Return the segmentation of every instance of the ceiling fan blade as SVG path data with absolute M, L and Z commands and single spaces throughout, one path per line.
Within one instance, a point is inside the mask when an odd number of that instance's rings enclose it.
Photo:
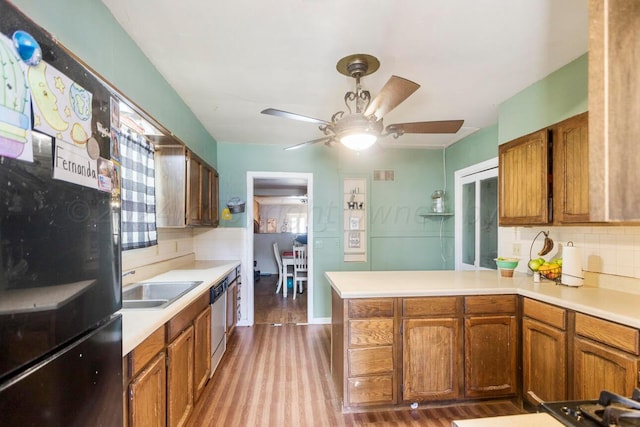
M 310 145 L 321 142 L 325 143 L 325 144 L 329 142 L 334 138 L 331 137 L 324 137 L 312 140 L 303 142 L 295 145 L 284 148 L 284 150 L 293 150 L 301 148 L 305 146 Z
M 386 127 L 386 133 L 395 134 L 411 133 L 432 134 L 437 134 L 456 133 L 462 126 L 465 120 L 449 120 L 445 121 L 435 121 L 421 122 L 407 123 L 391 124 Z
M 391 76 L 379 93 L 371 102 L 364 113 L 364 115 L 368 117 L 374 115 L 379 121 L 387 113 L 392 110 L 406 99 L 418 89 L 420 85 L 404 78 L 396 76 Z
M 260 112 L 263 114 L 271 115 L 285 118 L 314 123 L 319 124 L 323 124 L 327 125 L 331 123 L 323 120 L 301 115 L 299 114 L 288 112 L 281 110 L 270 108 L 268 108 Z

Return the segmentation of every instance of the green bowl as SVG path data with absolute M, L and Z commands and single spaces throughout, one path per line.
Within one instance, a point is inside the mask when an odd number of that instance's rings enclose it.
M 496 258 L 495 260 L 498 268 L 505 269 L 515 269 L 519 263 L 519 259 L 517 258 Z

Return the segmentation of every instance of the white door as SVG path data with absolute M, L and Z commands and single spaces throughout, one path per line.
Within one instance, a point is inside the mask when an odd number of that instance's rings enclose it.
M 497 158 L 492 160 L 455 172 L 455 192 L 456 196 L 455 205 L 455 264 L 457 270 L 480 269 L 496 269 L 495 260 L 497 256 L 498 242 L 498 223 L 497 219 L 498 207 L 498 177 Z

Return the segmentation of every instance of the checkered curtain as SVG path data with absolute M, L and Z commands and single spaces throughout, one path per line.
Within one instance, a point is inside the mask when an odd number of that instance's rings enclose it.
M 154 150 L 153 145 L 148 143 L 140 136 L 128 131 L 124 132 L 117 132 L 121 153 L 121 188 L 122 246 L 123 250 L 142 248 L 157 244 L 156 214 L 155 203 Z

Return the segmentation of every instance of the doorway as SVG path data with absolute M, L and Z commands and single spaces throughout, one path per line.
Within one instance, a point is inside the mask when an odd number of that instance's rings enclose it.
M 248 324 L 252 325 L 256 323 L 256 312 L 260 315 L 258 320 L 265 323 L 264 310 L 272 310 L 265 322 L 272 323 L 313 323 L 313 245 L 309 243 L 307 247 L 308 269 L 308 280 L 303 294 L 296 297 L 296 301 L 292 300 L 291 288 L 285 300 L 282 290 L 276 295 L 277 270 L 273 248 L 273 242 L 277 242 L 281 250 L 286 249 L 287 245 L 293 245 L 294 237 L 306 235 L 306 241 L 313 242 L 313 173 L 261 172 L 247 172 L 247 229 L 246 236 L 247 260 L 256 261 L 255 271 L 260 271 L 260 275 L 248 275 L 247 290 Z M 299 214 L 301 208 L 293 209 L 284 208 L 290 204 L 297 204 L 305 207 L 303 215 Z M 268 206 L 271 203 L 271 208 L 261 207 L 257 200 Z M 264 217 L 259 216 L 261 210 L 268 213 Z M 280 317 L 274 312 L 279 310 L 283 313 Z M 278 318 L 283 321 L 271 321 Z M 304 308 L 299 303 L 303 302 Z
M 455 172 L 455 270 L 495 269 L 495 260 L 497 256 L 498 236 L 498 223 L 497 219 L 498 205 L 498 159 L 494 158 Z

